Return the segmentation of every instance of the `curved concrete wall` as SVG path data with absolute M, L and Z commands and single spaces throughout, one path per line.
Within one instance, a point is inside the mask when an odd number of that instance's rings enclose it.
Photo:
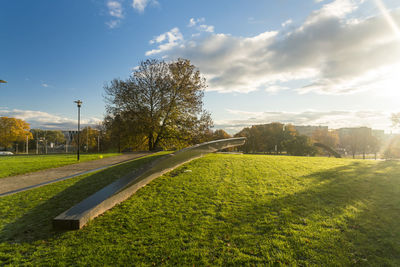
M 79 229 L 85 225 L 89 220 L 103 213 L 117 204 L 125 200 L 142 187 L 163 174 L 170 171 L 187 162 L 213 152 L 227 148 L 244 145 L 246 138 L 241 137 L 239 138 L 234 138 L 218 140 L 200 144 L 180 150 L 171 154 L 162 157 L 148 164 L 132 174 L 127 175 L 112 183 L 53 219 L 53 227 L 59 229 L 72 230 Z
M 336 157 L 337 158 L 341 158 L 341 157 L 340 153 L 337 152 L 332 148 L 331 147 L 321 143 L 314 143 L 313 145 L 317 147 L 323 148 L 325 150 L 330 154 Z

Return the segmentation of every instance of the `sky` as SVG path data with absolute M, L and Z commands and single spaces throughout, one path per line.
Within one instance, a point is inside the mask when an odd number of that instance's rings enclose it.
M 400 0 L 222 0 L 217 1 L 171 0 L 0 0 L 0 78 L 9 83 L 0 85 L 0 116 L 15 117 L 26 120 L 34 128 L 71 130 L 77 127 L 77 108 L 73 101 L 79 99 L 83 101 L 81 112 L 82 124 L 91 125 L 101 122 L 105 114 L 104 86 L 114 78 L 127 79 L 139 62 L 151 57 L 170 61 L 180 57 L 190 59 L 208 81 L 203 106 L 211 112 L 215 128 L 235 133 L 248 126 L 273 122 L 291 123 L 297 125 L 326 125 L 332 128 L 365 126 L 392 132 L 390 115 L 400 111 Z

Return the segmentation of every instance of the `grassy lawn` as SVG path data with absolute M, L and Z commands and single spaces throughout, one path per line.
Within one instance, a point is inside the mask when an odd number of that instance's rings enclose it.
M 61 166 L 77 163 L 76 156 L 75 154 L 63 154 L 59 155 L 40 155 L 18 156 L 0 156 L 0 178 L 22 174 Z M 100 158 L 100 154 L 80 154 L 80 162 L 95 160 Z M 104 154 L 101 154 L 103 158 L 112 156 L 121 155 L 117 153 L 108 153 Z
M 51 219 L 118 177 L 153 157 L 149 157 L 93 174 L 79 177 L 6 197 L 0 198 L 0 264 L 27 265 L 169 265 L 187 266 L 234 265 L 345 265 L 400 266 L 400 162 L 381 161 L 377 162 L 343 159 L 248 155 L 231 155 L 213 154 L 191 162 L 156 180 L 140 190 L 129 199 L 92 221 L 80 231 L 56 232 L 51 229 Z

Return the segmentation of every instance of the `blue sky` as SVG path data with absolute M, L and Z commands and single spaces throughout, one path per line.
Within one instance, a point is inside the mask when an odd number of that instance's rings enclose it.
M 103 84 L 115 78 L 126 78 L 140 61 L 149 58 L 163 58 L 171 60 L 181 57 L 190 59 L 208 80 L 208 86 L 204 100 L 205 106 L 212 114 L 216 128 L 223 128 L 232 133 L 248 125 L 278 121 L 300 125 L 327 125 L 333 128 L 352 126 L 367 126 L 390 131 L 390 113 L 399 112 L 400 80 L 400 3 L 396 0 L 322 0 L 236 1 L 90 0 L 55 1 L 51 0 L 1 0 L 0 19 L 0 78 L 9 82 L 0 86 L 0 116 L 17 116 L 31 123 L 31 127 L 70 129 L 76 124 L 76 107 L 72 101 L 79 99 L 83 100 L 82 116 L 84 123 L 92 124 L 101 121 L 105 112 Z

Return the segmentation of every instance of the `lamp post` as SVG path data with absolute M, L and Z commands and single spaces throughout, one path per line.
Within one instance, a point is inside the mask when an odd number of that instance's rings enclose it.
M 27 133 L 26 138 L 26 154 L 30 154 L 29 153 L 28 150 L 29 152 L 28 139 L 29 135 Z
M 80 159 L 80 110 L 82 103 L 81 99 L 73 102 L 76 103 L 78 108 L 78 141 L 77 158 L 78 162 Z

